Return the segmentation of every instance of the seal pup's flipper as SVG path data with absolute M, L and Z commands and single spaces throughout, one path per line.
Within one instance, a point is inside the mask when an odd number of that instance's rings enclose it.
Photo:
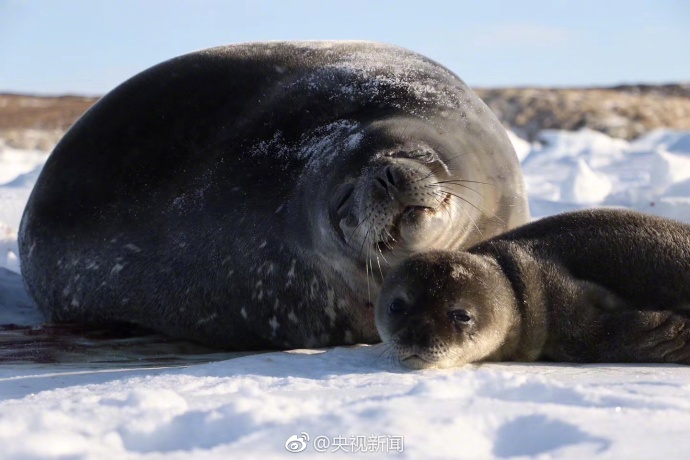
M 690 364 L 690 317 L 673 311 L 623 311 L 604 315 L 604 330 L 608 331 L 607 336 L 602 338 L 601 354 L 598 361 L 603 362 L 630 362 L 673 363 Z

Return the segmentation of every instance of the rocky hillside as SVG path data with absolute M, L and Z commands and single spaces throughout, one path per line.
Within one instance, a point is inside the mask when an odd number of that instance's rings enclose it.
M 43 97 L 24 95 L 0 94 L 0 139 L 4 139 L 5 144 L 17 148 L 49 150 L 53 147 L 64 133 L 98 98 L 93 98 L 77 96 Z
M 628 85 L 609 88 L 565 89 L 531 88 L 501 89 L 475 89 L 479 95 L 499 117 L 504 124 L 531 141 L 541 129 L 555 129 L 576 130 L 585 127 L 606 133 L 610 136 L 630 140 L 656 128 L 669 128 L 683 130 L 690 130 L 690 83 L 667 85 Z
M 505 125 L 531 141 L 541 129 L 558 129 L 575 130 L 586 127 L 620 138 L 632 139 L 654 128 L 670 128 L 690 131 L 690 84 L 673 84 L 669 85 L 631 85 L 607 88 L 565 89 L 534 88 L 476 89 L 477 92 L 499 117 Z M 41 97 L 25 95 L 0 94 L 0 149 L 3 145 L 18 148 L 50 150 L 72 123 L 95 102 L 97 98 L 74 96 L 52 97 Z

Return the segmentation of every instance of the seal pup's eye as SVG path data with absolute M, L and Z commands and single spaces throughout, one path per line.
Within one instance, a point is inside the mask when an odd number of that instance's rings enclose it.
M 392 316 L 399 315 L 406 313 L 406 305 L 403 300 L 399 298 L 394 298 L 388 305 L 387 310 L 388 314 Z
M 448 316 L 450 320 L 456 324 L 467 324 L 471 322 L 472 318 L 469 313 L 465 310 L 461 309 L 455 309 L 457 310 L 452 310 L 448 312 Z

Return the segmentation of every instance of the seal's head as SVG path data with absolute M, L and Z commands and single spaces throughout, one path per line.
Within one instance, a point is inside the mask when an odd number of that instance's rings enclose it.
M 504 225 L 494 213 L 499 197 L 494 196 L 495 180 L 478 165 L 477 155 L 469 148 L 464 150 L 441 135 L 427 123 L 408 117 L 390 117 L 361 125 L 362 129 L 348 138 L 346 144 L 353 144 L 352 137 L 359 135 L 357 144 L 329 165 L 327 187 L 321 194 L 330 198 L 326 205 L 330 232 L 339 242 L 339 248 L 351 259 L 367 265 L 370 273 L 386 275 L 387 269 L 415 253 L 432 250 L 449 250 L 467 246 L 484 238 L 484 232 L 494 233 L 493 222 Z
M 510 332 L 517 320 L 517 309 L 512 287 L 493 258 L 461 252 L 442 252 L 437 251 L 412 256 L 393 270 L 385 280 L 377 302 L 375 313 L 376 325 L 382 340 L 390 345 L 392 351 L 403 366 L 414 369 L 452 367 L 474 362 L 500 359 L 502 347 L 506 345 Z

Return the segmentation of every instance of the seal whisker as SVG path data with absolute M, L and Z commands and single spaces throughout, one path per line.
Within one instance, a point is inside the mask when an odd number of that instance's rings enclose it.
M 418 179 L 413 180 L 410 184 L 416 184 L 417 182 L 421 182 L 428 179 L 429 178 L 438 172 L 438 167 L 434 169 L 429 169 L 429 171 L 426 175 L 426 176 L 421 177 Z
M 452 217 L 450 213 L 450 211 L 449 206 L 444 206 L 444 202 L 449 198 L 448 194 L 442 198 L 437 194 L 439 193 L 434 193 L 434 191 L 425 191 L 424 194 L 434 200 L 438 202 L 438 207 L 441 208 L 445 209 L 450 220 Z M 449 204 L 451 204 L 452 205 L 453 204 L 449 202 Z
M 389 249 L 391 249 L 390 245 L 387 242 L 385 237 L 384 236 L 384 232 L 387 232 L 387 229 L 383 228 L 379 231 L 377 238 L 376 236 L 376 240 L 377 242 L 375 244 L 376 248 L 384 261 L 386 263 L 390 265 L 387 259 L 386 259 L 380 246 L 381 242 L 386 245 Z M 378 254 L 377 257 L 378 259 Z
M 381 351 L 378 355 L 377 359 L 381 357 L 385 352 L 389 350 L 391 346 L 390 343 L 386 342 L 380 342 L 380 343 L 372 345 L 371 348 L 374 349 L 380 349 Z
M 449 160 L 438 165 L 430 169 L 429 173 L 425 176 L 412 182 L 414 183 L 425 180 L 431 176 L 439 172 L 439 170 L 444 169 L 448 171 L 452 171 L 452 169 L 448 167 L 452 161 L 456 160 L 456 159 L 466 155 L 468 153 L 463 153 L 454 157 Z
M 396 360 L 396 354 L 393 349 L 393 347 L 389 345 L 387 348 L 382 351 L 377 359 L 377 363 L 382 360 L 381 365 L 390 368 L 396 368 L 395 358 Z
M 380 262 L 378 255 L 376 257 L 377 263 L 379 270 L 381 278 L 382 283 L 384 279 L 385 278 L 383 274 Z
M 371 291 L 369 277 L 370 274 L 369 269 L 369 248 L 367 248 L 367 258 L 365 259 L 366 271 L 367 290 L 368 300 L 371 304 Z M 372 276 L 373 278 L 373 273 Z
M 376 255 L 377 262 L 382 281 L 384 280 L 384 276 L 382 270 L 380 262 L 379 257 L 380 256 Z M 377 248 L 379 252 L 385 263 L 390 265 L 383 255 L 383 253 L 378 245 L 377 244 Z
M 387 247 L 391 250 L 393 249 L 393 247 L 388 240 L 392 241 L 393 243 L 397 242 L 397 241 L 387 228 L 382 229 L 386 232 L 387 236 L 388 237 L 384 240 Z
M 446 161 L 446 165 L 447 163 L 448 165 L 454 161 L 459 158 L 467 155 L 468 153 L 469 152 L 464 152 L 460 154 L 459 154 L 454 157 L 453 157 Z
M 372 250 L 373 244 L 367 245 L 368 249 L 368 256 L 367 256 L 370 269 L 369 268 L 369 272 L 371 276 L 371 284 L 375 283 L 374 270 L 373 263 Z M 369 281 L 368 282 L 368 290 L 369 302 L 371 302 L 371 295 Z
M 461 179 L 454 179 L 450 180 L 445 180 L 436 182 L 435 184 L 454 183 L 454 184 L 465 183 L 474 183 L 495 187 L 495 184 L 480 181 Z
M 439 198 L 434 198 L 444 201 L 448 201 L 448 207 L 453 206 L 459 210 L 463 209 L 458 200 L 449 200 L 449 198 L 454 196 L 453 194 L 447 191 L 431 190 L 426 192 L 432 196 Z
M 369 217 L 373 214 L 374 210 L 374 205 L 370 204 L 364 211 L 363 213 L 367 213 L 367 209 L 372 208 L 369 212 L 364 219 L 361 220 L 352 232 L 349 238 L 348 239 L 348 245 L 350 241 L 355 234 L 356 232 L 364 222 L 368 221 Z
M 360 258 L 363 250 L 369 238 L 372 228 L 370 225 L 364 236 L 361 247 L 359 253 Z M 368 215 L 372 215 L 370 214 L 373 213 L 373 209 L 372 212 Z
M 392 349 L 392 345 L 389 343 L 382 343 L 379 345 L 382 349 L 381 351 L 378 355 L 376 359 L 376 363 L 379 364 L 378 363 L 381 359 L 385 359 L 390 364 L 393 357 Z
M 456 193 L 449 191 L 444 192 L 447 193 L 467 203 L 476 209 L 481 213 L 492 216 L 502 223 L 505 224 L 504 220 L 494 213 L 487 210 L 473 203 L 466 198 Z
M 452 171 L 455 169 L 450 168 L 451 163 L 457 159 L 467 155 L 467 152 L 464 152 L 453 157 L 446 161 L 442 161 L 432 172 L 435 174 L 442 168 L 446 170 L 447 171 Z
M 481 197 L 482 198 L 487 198 L 483 194 L 469 186 L 459 183 L 453 183 L 449 185 L 454 185 L 462 187 L 467 189 L 475 193 Z M 442 185 L 446 183 L 439 182 L 438 183 L 432 184 L 426 187 L 437 186 L 445 190 L 449 189 L 447 185 Z
M 479 233 L 479 234 L 483 236 L 483 233 L 480 228 L 477 224 L 475 219 L 461 206 L 458 203 L 457 207 L 464 212 L 467 217 L 469 218 L 473 225 Z M 445 192 L 450 194 L 451 195 L 455 196 L 461 200 L 473 206 L 477 209 L 479 210 L 479 209 L 467 200 L 459 196 L 449 192 Z M 441 192 L 431 192 L 441 196 Z

